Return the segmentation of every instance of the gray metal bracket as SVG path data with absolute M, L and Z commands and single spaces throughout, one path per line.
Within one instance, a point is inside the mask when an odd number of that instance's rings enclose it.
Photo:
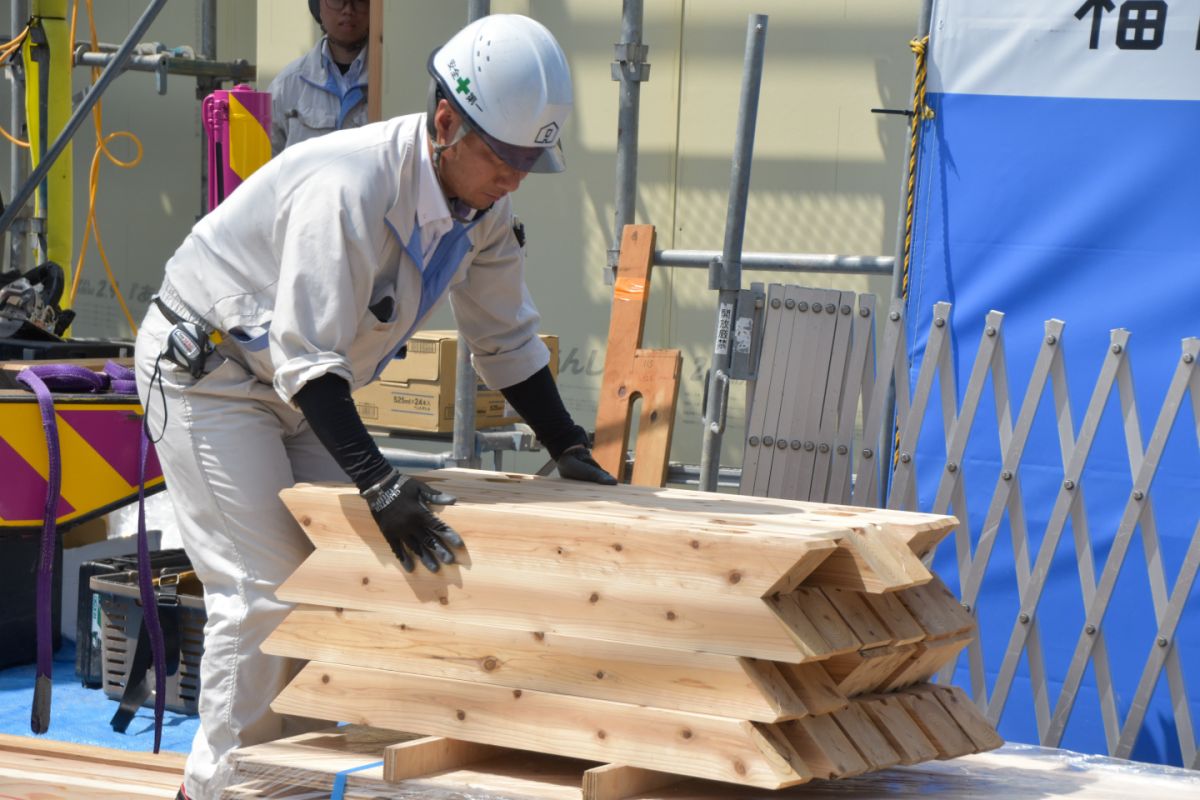
M 611 65 L 612 81 L 620 81 L 625 80 L 642 82 L 649 80 L 651 65 L 645 60 L 648 55 L 649 46 L 645 44 L 630 42 L 614 43 L 614 60 Z
M 750 289 L 739 291 L 735 311 L 732 336 L 729 379 L 748 381 L 757 379 L 759 355 L 761 349 L 762 327 L 761 323 L 766 297 L 763 283 L 753 283 Z

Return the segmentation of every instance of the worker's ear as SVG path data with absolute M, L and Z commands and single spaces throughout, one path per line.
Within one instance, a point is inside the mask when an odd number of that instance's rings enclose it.
M 436 144 L 447 144 L 451 142 L 460 124 L 459 116 L 446 99 L 442 98 L 438 103 L 434 117 L 435 129 L 437 136 Z

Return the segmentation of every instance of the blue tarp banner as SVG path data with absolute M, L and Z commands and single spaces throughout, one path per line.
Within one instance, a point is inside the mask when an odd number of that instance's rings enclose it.
M 1013 416 L 1020 405 L 1044 332 L 1044 320 L 1062 319 L 1073 435 L 1077 436 L 1114 328 L 1127 328 L 1143 450 L 1181 358 L 1181 340 L 1200 335 L 1200 0 L 936 0 L 932 13 L 927 86 L 932 119 L 922 121 L 907 305 L 913 381 L 918 373 L 935 302 L 953 302 L 952 331 L 960 403 L 989 309 L 1002 311 Z M 1103 625 L 1118 712 L 1123 721 L 1156 640 L 1157 623 L 1148 565 L 1162 564 L 1169 593 L 1200 518 L 1200 460 L 1195 405 L 1186 397 L 1173 427 L 1151 497 L 1161 550 L 1147 552 L 1138 526 Z M 1038 613 L 1052 713 L 1083 627 L 1085 580 L 1098 580 L 1131 492 L 1133 471 L 1121 406 L 1113 392 L 1081 482 L 1086 519 L 1072 518 L 1058 548 Z M 1063 477 L 1064 453 L 1051 392 L 1047 390 L 1020 468 L 1030 541 L 1029 560 L 1034 561 Z M 1002 661 L 1019 609 L 1010 520 L 1006 514 L 977 609 L 989 687 Z M 969 522 L 976 540 L 1000 469 L 995 408 L 984 408 L 975 424 L 963 467 L 968 507 L 949 509 Z M 1166 674 L 1162 675 L 1132 758 L 1180 765 L 1181 752 Z M 1107 753 L 1095 667 L 1089 668 L 1061 745 L 1081 752 Z M 1193 585 L 1174 646 L 1183 663 L 1190 718 L 1200 722 L 1200 591 Z M 1012 741 L 1037 742 L 1039 735 L 1027 663 L 1024 657 L 1000 724 L 1001 734 Z M 945 457 L 940 408 L 933 408 L 925 423 L 918 452 Z M 941 461 L 917 473 L 921 509 L 931 506 Z M 954 546 L 947 542 L 934 564 L 953 589 L 959 588 Z M 1076 533 L 1091 541 L 1096 575 L 1080 577 L 1075 551 Z M 964 656 L 954 682 L 970 684 Z

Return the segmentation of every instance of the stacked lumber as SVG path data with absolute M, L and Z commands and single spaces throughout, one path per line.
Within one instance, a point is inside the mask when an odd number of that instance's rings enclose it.
M 348 800 L 614 800 L 870 800 L 919 796 L 928 800 L 977 800 L 984 797 L 1013 798 L 1085 797 L 1089 800 L 1128 800 L 1133 796 L 1160 800 L 1194 800 L 1200 790 L 1200 776 L 1190 770 L 1113 759 L 1036 746 L 1012 745 L 950 761 L 929 761 L 917 765 L 896 767 L 834 782 L 816 782 L 776 792 L 692 779 L 670 781 L 670 776 L 546 755 L 433 738 L 406 741 L 391 748 L 387 743 L 405 740 L 404 734 L 347 726 L 247 748 L 235 753 L 235 785 L 221 794 L 221 800 L 327 800 L 340 773 L 344 782 L 339 797 Z M 399 782 L 385 780 L 384 763 L 400 759 L 408 766 Z
M 345 486 L 297 486 L 281 496 L 314 544 L 315 551 L 278 592 L 280 599 L 299 604 L 263 646 L 267 652 L 311 660 L 272 705 L 281 712 L 772 789 L 993 749 L 1002 741 L 960 689 L 928 683 L 975 635 L 974 620 L 920 560 L 957 522 L 950 517 L 633 486 L 605 487 L 551 479 L 465 470 L 441 470 L 422 477 L 460 500 L 438 514 L 468 542 L 459 562 L 435 574 L 403 572 L 357 493 Z
M 29 798 L 33 800 L 131 800 L 135 798 L 173 799 L 182 782 L 185 756 L 177 753 L 161 753 L 157 755 L 60 742 L 41 738 L 0 735 L 0 798 Z

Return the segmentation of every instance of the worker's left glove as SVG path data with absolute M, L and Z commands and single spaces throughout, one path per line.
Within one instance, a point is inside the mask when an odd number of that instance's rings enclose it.
M 605 485 L 617 485 L 617 480 L 596 462 L 587 448 L 583 446 L 577 446 L 567 450 L 560 455 L 556 461 L 559 474 L 563 478 L 581 481 L 592 482 Z
M 414 569 L 414 554 L 431 573 L 440 570 L 439 561 L 444 564 L 454 563 L 455 558 L 450 548 L 463 546 L 463 538 L 431 512 L 430 505 L 449 505 L 457 502 L 455 497 L 432 488 L 426 483 L 393 470 L 390 476 L 361 493 L 368 503 L 372 514 L 387 542 L 405 570 L 411 573 Z

